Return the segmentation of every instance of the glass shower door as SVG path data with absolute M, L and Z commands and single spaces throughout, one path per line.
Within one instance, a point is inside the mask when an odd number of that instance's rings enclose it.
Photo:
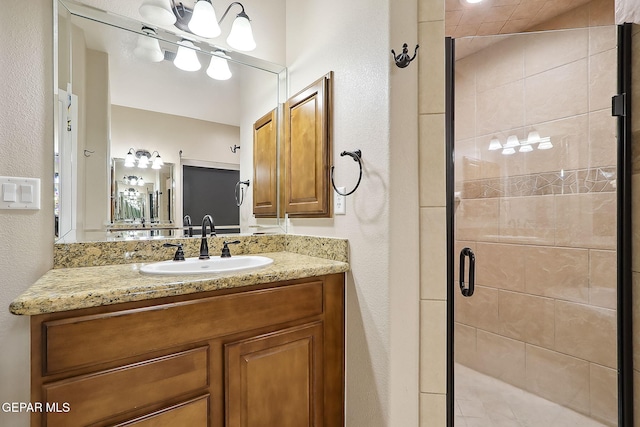
M 455 51 L 454 234 L 455 285 L 454 318 L 455 426 L 482 425 L 544 426 L 549 425 L 617 425 L 617 236 L 617 153 L 616 120 L 611 114 L 611 99 L 617 90 L 617 53 L 616 26 L 462 39 L 455 40 Z

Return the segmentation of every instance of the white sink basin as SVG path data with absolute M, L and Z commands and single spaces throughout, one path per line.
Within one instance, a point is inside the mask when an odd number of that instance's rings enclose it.
M 229 258 L 213 257 L 207 260 L 201 260 L 197 258 L 188 258 L 184 261 L 165 261 L 143 265 L 140 269 L 141 273 L 161 275 L 211 274 L 216 273 L 223 273 L 239 271 L 244 271 L 263 267 L 273 263 L 272 259 L 264 256 L 242 255 L 240 256 L 233 256 Z

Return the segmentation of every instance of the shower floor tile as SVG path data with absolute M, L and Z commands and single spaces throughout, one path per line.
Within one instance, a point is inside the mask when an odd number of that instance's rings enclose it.
M 455 391 L 456 395 L 455 420 L 455 427 L 603 427 L 608 426 L 571 410 L 496 379 L 477 372 L 460 364 L 456 364 Z

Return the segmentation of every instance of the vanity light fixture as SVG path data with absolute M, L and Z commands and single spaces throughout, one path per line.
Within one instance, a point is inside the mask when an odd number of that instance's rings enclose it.
M 153 156 L 149 151 L 145 150 L 139 150 L 135 151 L 131 148 L 125 157 L 124 166 L 129 168 L 137 165 L 137 167 L 143 169 L 147 168 L 150 161 Z M 158 152 L 154 151 L 157 156 L 153 158 L 152 167 L 154 169 L 160 169 L 164 164 Z
M 210 64 L 206 72 L 208 76 L 216 80 L 228 80 L 232 75 L 227 60 L 229 57 L 225 55 L 224 51 L 220 50 L 215 50 L 211 58 Z
M 164 58 L 164 54 L 160 47 L 158 39 L 155 38 L 156 34 L 155 30 L 149 27 L 143 26 L 142 31 L 145 35 L 139 35 L 136 48 L 134 50 L 134 55 L 139 58 L 145 60 L 152 62 L 161 62 Z
M 229 34 L 227 38 L 227 43 L 234 49 L 241 51 L 250 51 L 254 50 L 256 46 L 249 17 L 245 12 L 244 6 L 239 2 L 232 2 L 227 8 L 219 21 L 210 0 L 197 0 L 193 9 L 188 8 L 181 2 L 176 5 L 175 0 L 171 0 L 171 10 L 175 18 L 175 26 L 184 31 L 206 38 L 213 38 L 219 36 L 221 32 L 220 25 L 234 5 L 240 6 L 241 10 L 236 16 Z
M 132 185 L 136 185 L 143 186 L 145 183 L 143 177 L 139 177 L 131 175 L 129 176 L 125 176 L 123 177 L 123 181 L 127 184 Z
M 200 69 L 201 65 L 198 59 L 196 52 L 199 48 L 195 46 L 193 42 L 187 39 L 183 39 L 177 44 L 181 45 L 178 48 L 176 56 L 173 62 L 176 67 L 182 70 L 187 71 L 196 71 Z

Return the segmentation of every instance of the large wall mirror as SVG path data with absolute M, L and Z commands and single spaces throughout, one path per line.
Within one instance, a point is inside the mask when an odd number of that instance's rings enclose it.
M 87 4 L 56 0 L 55 54 L 55 201 L 56 241 L 63 243 L 85 241 L 184 235 L 184 216 L 190 214 L 194 227 L 200 226 L 200 213 L 185 212 L 191 194 L 205 194 L 215 220 L 215 210 L 221 204 L 235 202 L 236 184 L 210 178 L 196 182 L 203 188 L 198 192 L 184 190 L 184 167 L 232 172 L 233 180 L 249 181 L 249 188 L 241 184 L 242 204 L 237 208 L 237 215 L 225 216 L 224 223 L 216 223 L 220 231 L 251 233 L 264 227 L 281 232 L 284 226 L 282 218 L 256 219 L 253 214 L 251 185 L 253 180 L 253 123 L 270 110 L 279 109 L 286 98 L 286 68 L 227 48 L 221 48 L 197 37 L 192 37 L 195 54 L 202 67 L 196 71 L 185 71 L 176 67 L 172 61 L 185 34 L 177 30 L 153 27 L 155 34 L 149 35 L 148 24 L 101 10 Z M 212 58 L 226 60 L 232 76 L 225 80 L 212 79 L 207 72 Z M 158 41 L 163 56 L 153 62 L 135 50 L 146 40 Z M 154 228 L 152 234 L 139 228 Z M 149 159 L 146 168 L 140 167 L 145 159 Z

